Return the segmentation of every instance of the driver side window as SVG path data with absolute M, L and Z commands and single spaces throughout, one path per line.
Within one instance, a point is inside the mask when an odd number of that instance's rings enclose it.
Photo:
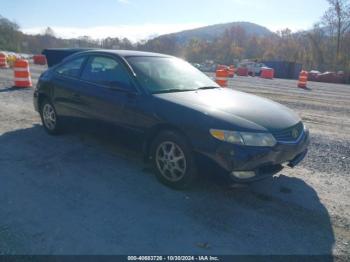
M 81 78 L 83 80 L 91 82 L 108 86 L 112 86 L 122 88 L 131 88 L 132 84 L 129 75 L 127 71 L 122 64 L 115 59 L 105 56 L 95 56 L 90 58 L 83 71 Z
M 81 68 L 82 65 L 85 59 L 85 57 L 80 57 L 75 59 L 74 59 L 65 63 L 56 69 L 56 73 L 57 73 L 60 75 L 71 77 L 78 78 Z

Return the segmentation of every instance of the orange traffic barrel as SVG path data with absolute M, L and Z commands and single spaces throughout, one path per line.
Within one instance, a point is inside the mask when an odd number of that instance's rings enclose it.
M 0 68 L 7 68 L 8 66 L 7 61 L 7 57 L 5 53 L 1 52 L 0 53 Z
M 220 69 L 216 70 L 216 83 L 217 83 L 222 87 L 227 87 L 228 85 L 228 78 L 229 74 L 227 69 Z
M 298 87 L 301 88 L 306 88 L 307 86 L 308 76 L 308 72 L 303 70 L 304 71 L 301 71 L 299 76 Z
M 231 65 L 228 70 L 229 76 L 231 78 L 233 78 L 235 73 L 235 70 L 233 65 Z
M 32 83 L 29 66 L 29 62 L 27 60 L 19 59 L 20 60 L 16 60 L 14 64 L 14 86 L 16 87 L 20 87 L 24 88 L 28 87 L 32 87 Z
M 273 79 L 274 77 L 274 69 L 265 67 L 264 66 L 261 70 L 261 74 L 260 77 L 262 78 L 269 79 Z
M 33 58 L 34 64 L 41 65 L 46 65 L 47 63 L 45 55 L 34 55 Z

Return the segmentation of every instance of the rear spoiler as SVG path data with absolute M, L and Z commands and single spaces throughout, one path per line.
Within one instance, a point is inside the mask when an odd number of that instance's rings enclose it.
M 91 50 L 93 49 L 82 49 L 76 48 L 72 49 L 66 48 L 59 48 L 55 49 L 44 49 L 42 52 L 42 54 L 46 56 L 48 67 L 51 67 L 58 64 L 62 61 L 67 57 L 76 53 L 86 51 Z

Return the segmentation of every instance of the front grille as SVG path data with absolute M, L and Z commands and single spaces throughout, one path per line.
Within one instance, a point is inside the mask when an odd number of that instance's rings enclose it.
M 294 142 L 298 140 L 303 133 L 304 127 L 302 122 L 301 122 L 296 125 L 286 129 L 274 131 L 272 133 L 275 138 L 278 142 Z

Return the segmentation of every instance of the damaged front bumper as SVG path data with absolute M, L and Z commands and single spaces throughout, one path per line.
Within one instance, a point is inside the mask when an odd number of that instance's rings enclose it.
M 301 162 L 307 154 L 310 141 L 309 132 L 306 130 L 297 142 L 293 143 L 288 143 L 278 142 L 273 148 L 265 147 L 254 147 L 234 145 L 226 143 L 222 143 L 213 154 L 206 153 L 210 158 L 222 168 L 227 171 L 232 179 L 238 182 L 248 182 L 262 179 L 276 174 L 284 168 L 284 165 L 288 165 L 289 167 L 293 168 Z

